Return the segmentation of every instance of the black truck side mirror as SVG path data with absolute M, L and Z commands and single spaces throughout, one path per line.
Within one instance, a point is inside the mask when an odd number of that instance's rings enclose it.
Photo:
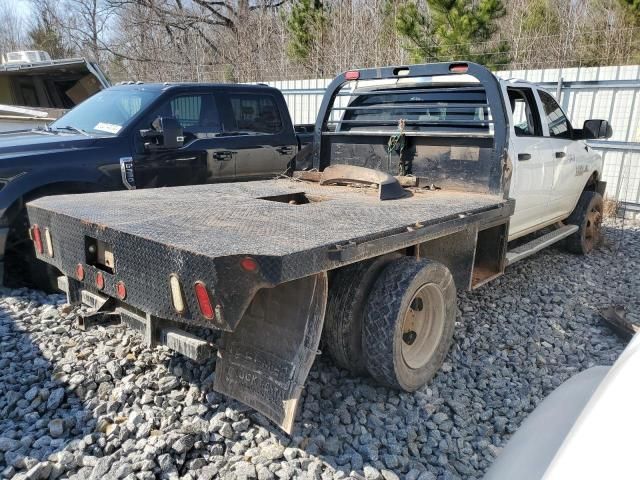
M 611 126 L 607 120 L 591 119 L 585 121 L 583 125 L 582 132 L 582 139 L 606 139 L 611 137 L 613 133 Z
M 183 128 L 175 118 L 171 117 L 158 117 L 151 123 L 151 129 L 139 131 L 142 138 L 149 141 L 145 143 L 145 149 L 151 150 L 158 149 L 176 149 L 182 147 L 184 140 Z

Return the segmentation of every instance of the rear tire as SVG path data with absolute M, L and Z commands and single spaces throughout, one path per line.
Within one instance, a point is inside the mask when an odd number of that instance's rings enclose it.
M 571 215 L 567 218 L 566 223 L 579 226 L 578 230 L 566 239 L 566 247 L 569 252 L 584 255 L 589 253 L 600 245 L 602 240 L 601 227 L 604 205 L 602 196 L 598 193 L 593 191 L 584 191 L 581 195 L 577 205 Z
M 362 329 L 364 309 L 369 292 L 382 269 L 391 261 L 402 256 L 399 254 L 391 254 L 350 265 L 337 270 L 331 280 L 323 333 L 323 346 L 336 364 L 356 375 L 367 373 L 362 346 Z
M 363 344 L 367 370 L 374 379 L 385 385 L 410 392 L 414 391 L 425 385 L 435 374 L 442 364 L 452 341 L 456 314 L 456 287 L 450 271 L 442 264 L 427 259 L 419 260 L 412 257 L 404 257 L 389 264 L 380 274 L 371 291 L 365 309 Z

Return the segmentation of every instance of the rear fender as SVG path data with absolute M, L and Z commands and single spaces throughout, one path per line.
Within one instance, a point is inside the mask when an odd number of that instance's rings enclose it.
M 327 274 L 323 272 L 266 289 L 259 289 L 234 332 L 224 332 L 218 353 L 214 389 L 252 407 L 273 421 L 287 433 L 291 433 L 302 389 L 316 355 L 323 325 L 328 289 Z

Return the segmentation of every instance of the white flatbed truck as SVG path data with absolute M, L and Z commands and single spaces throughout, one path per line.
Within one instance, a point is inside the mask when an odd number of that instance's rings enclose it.
M 291 432 L 299 397 L 323 336 L 323 347 L 339 365 L 354 372 L 367 373 L 382 384 L 412 392 L 425 385 L 440 367 L 451 344 L 456 316 L 456 289 L 473 289 L 501 275 L 507 265 L 562 239 L 570 251 L 585 254 L 598 245 L 603 204 L 602 159 L 585 144 L 585 139 L 610 137 L 611 129 L 605 120 L 590 120 L 575 130 L 551 95 L 531 83 L 501 80 L 484 68 L 469 61 L 349 71 L 337 77 L 327 89 L 316 124 L 313 153 L 308 161 L 299 160 L 293 177 L 265 181 L 47 197 L 28 204 L 32 238 L 38 257 L 64 272 L 60 283 L 72 303 L 91 304 L 95 313 L 80 319 L 84 326 L 115 319 L 141 331 L 148 346 L 163 344 L 198 361 L 218 352 L 214 388 L 262 412 L 287 432 Z M 189 326 L 202 326 L 223 331 L 215 346 L 189 332 Z M 541 233 L 511 249 L 512 241 L 536 232 Z

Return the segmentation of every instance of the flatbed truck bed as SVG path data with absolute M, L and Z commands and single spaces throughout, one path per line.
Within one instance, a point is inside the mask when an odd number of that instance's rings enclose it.
M 50 262 L 66 275 L 74 276 L 78 258 L 86 258 L 87 239 L 104 242 L 115 261 L 114 273 L 104 272 L 106 279 L 104 293 L 115 295 L 116 281 L 122 281 L 128 286 L 127 303 L 148 313 L 181 322 L 210 326 L 210 322 L 198 317 L 196 304 L 189 310 L 196 315 L 176 314 L 169 295 L 153 291 L 158 287 L 140 279 L 151 278 L 168 278 L 172 273 L 192 282 L 200 279 L 218 292 L 223 313 L 219 328 L 232 331 L 240 320 L 245 304 L 235 300 L 241 296 L 251 297 L 256 289 L 279 284 L 340 267 L 356 261 L 398 250 L 440 235 L 507 219 L 513 211 L 513 202 L 494 195 L 451 191 L 415 189 L 406 198 L 380 202 L 374 189 L 349 186 L 330 186 L 287 178 L 275 180 L 229 184 L 216 184 L 119 192 L 117 196 L 109 192 L 48 197 L 34 201 L 30 206 L 30 218 L 34 224 L 47 225 L 56 234 L 52 249 L 65 251 L 66 255 L 54 256 Z M 228 283 L 217 281 L 216 273 L 248 256 L 258 261 L 260 273 L 247 282 L 244 292 L 238 292 L 236 282 L 226 291 Z M 225 298 L 234 296 L 234 301 L 224 302 Z M 305 198 L 309 203 L 293 203 Z

